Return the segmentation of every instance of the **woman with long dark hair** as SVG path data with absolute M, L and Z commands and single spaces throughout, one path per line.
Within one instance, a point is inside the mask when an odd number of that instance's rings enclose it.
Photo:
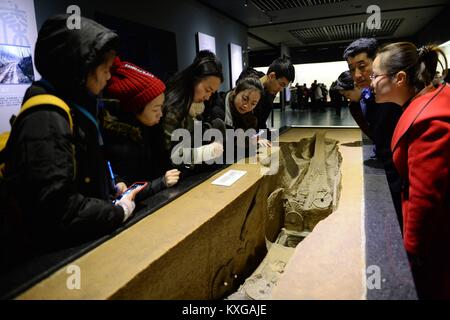
M 264 89 L 258 78 L 252 77 L 248 77 L 242 79 L 237 82 L 237 86 L 232 90 L 228 92 L 222 92 L 218 93 L 212 98 L 207 111 L 206 112 L 206 119 L 210 121 L 217 119 L 221 119 L 225 124 L 227 128 L 248 130 L 249 129 L 257 129 L 257 118 L 252 112 L 258 103 L 263 93 Z
M 227 159 L 227 162 L 233 162 L 237 161 L 242 157 L 254 155 L 259 137 L 256 133 L 258 126 L 258 118 L 253 112 L 264 92 L 264 88 L 259 78 L 251 76 L 238 80 L 236 87 L 228 92 L 220 92 L 214 95 L 208 105 L 205 112 L 205 118 L 207 122 L 213 123 L 218 120 L 224 123 L 226 129 L 234 129 L 234 139 L 226 142 L 227 150 L 227 154 L 229 154 L 229 147 L 234 149 L 233 155 L 237 155 L 240 149 L 240 156 Z M 252 145 L 254 146 L 253 153 L 248 149 Z M 264 139 L 264 144 L 270 145 L 270 142 Z
M 194 123 L 204 110 L 204 102 L 208 100 L 219 88 L 223 81 L 222 66 L 220 62 L 214 54 L 208 51 L 200 51 L 191 65 L 173 77 L 167 84 L 166 97 L 164 104 L 164 115 L 162 121 L 162 125 L 164 132 L 164 146 L 171 154 L 172 161 L 176 158 L 190 158 L 189 164 L 204 162 L 219 157 L 223 152 L 223 148 L 222 144 L 215 142 L 195 148 L 190 146 L 186 148 L 177 147 L 177 141 L 172 141 L 172 137 L 175 130 L 180 129 L 187 129 L 193 138 Z
M 412 43 L 401 42 L 388 45 L 381 49 L 373 63 L 372 86 L 375 92 L 377 102 L 393 102 L 403 107 L 403 113 L 395 129 L 391 145 L 395 165 L 404 181 L 402 191 L 402 207 L 404 224 L 403 229 L 404 243 L 410 262 L 419 297 L 426 298 L 450 299 L 450 120 L 450 86 L 435 78 L 438 63 L 442 65 L 444 71 L 448 68 L 445 56 L 440 48 L 432 45 L 424 46 L 419 49 Z M 442 56 L 441 63 L 438 57 Z

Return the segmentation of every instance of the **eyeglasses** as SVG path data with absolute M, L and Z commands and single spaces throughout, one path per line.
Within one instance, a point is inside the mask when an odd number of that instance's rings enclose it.
M 372 81 L 381 76 L 390 76 L 394 75 L 391 73 L 379 74 L 371 73 L 373 74 L 369 75 L 369 79 Z

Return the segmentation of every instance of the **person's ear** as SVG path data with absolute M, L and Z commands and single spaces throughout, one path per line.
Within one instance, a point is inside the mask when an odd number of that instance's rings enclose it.
M 407 75 L 405 71 L 401 71 L 397 73 L 395 77 L 396 79 L 396 85 L 397 87 L 406 86 L 407 82 Z
M 276 73 L 273 71 L 268 74 L 268 78 L 271 80 L 276 79 Z

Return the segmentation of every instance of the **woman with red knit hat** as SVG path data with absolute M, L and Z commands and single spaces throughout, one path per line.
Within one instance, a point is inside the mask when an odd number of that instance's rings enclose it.
M 162 116 L 162 107 L 165 99 L 164 92 L 166 88 L 163 82 L 152 74 L 129 62 L 122 61 L 116 57 L 111 72 L 111 77 L 105 89 L 105 96 L 112 99 L 105 100 L 106 104 L 103 116 L 103 126 L 106 155 L 111 163 L 115 173 L 128 185 L 138 181 L 150 181 L 147 187 L 139 193 L 139 198 L 143 199 L 161 190 L 174 185 L 178 182 L 180 172 L 176 169 L 166 171 L 169 162 L 167 154 L 162 145 L 162 130 L 158 124 Z

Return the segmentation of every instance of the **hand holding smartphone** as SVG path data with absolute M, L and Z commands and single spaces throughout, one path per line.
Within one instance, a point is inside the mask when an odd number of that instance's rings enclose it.
M 134 200 L 135 195 L 147 186 L 148 183 L 146 182 L 136 182 L 126 189 L 126 191 L 119 195 L 115 200 L 115 201 L 119 201 L 121 199 L 125 196 L 127 196 L 133 193 L 133 195 L 131 198 L 131 200 L 135 201 Z

